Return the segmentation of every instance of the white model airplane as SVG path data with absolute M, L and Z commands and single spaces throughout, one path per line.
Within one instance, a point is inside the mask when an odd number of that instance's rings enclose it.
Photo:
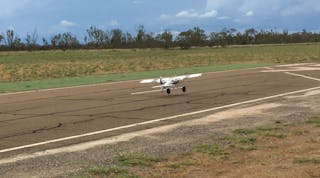
M 160 90 L 161 92 L 166 91 L 166 92 L 168 95 L 170 94 L 172 89 L 176 89 L 181 88 L 182 90 L 182 92 L 186 92 L 186 86 L 184 86 L 180 87 L 179 84 L 182 80 L 190 78 L 194 78 L 202 76 L 202 75 L 200 72 L 199 74 L 195 74 L 185 75 L 173 77 L 164 78 L 160 77 L 159 79 L 148 79 L 140 81 L 140 83 L 150 83 L 155 82 L 160 84 L 159 86 L 155 86 L 151 88 L 160 88 Z

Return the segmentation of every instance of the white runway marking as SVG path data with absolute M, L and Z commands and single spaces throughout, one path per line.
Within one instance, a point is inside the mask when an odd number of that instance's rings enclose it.
M 303 66 L 314 65 L 317 63 L 299 63 L 295 64 L 289 64 L 279 65 L 275 67 L 287 67 L 300 66 L 305 65 Z
M 224 109 L 241 105 L 253 103 L 276 98 L 294 94 L 320 89 L 320 85 L 319 87 L 317 87 L 289 92 L 260 98 L 241 102 L 231 104 L 212 108 L 187 113 L 173 116 L 166 117 L 158 119 L 128 125 L 99 131 L 82 134 L 73 136 L 56 139 L 27 145 L 19 146 L 17 147 L 0 150 L 0 153 L 2 153 L 19 150 L 48 144 L 55 143 L 68 140 L 80 138 L 95 135 L 109 132 L 124 129 L 140 126 L 158 122 L 175 119 L 176 118 L 194 115 L 212 111 L 215 111 L 220 109 Z
M 115 144 L 121 142 L 125 142 L 137 137 L 146 136 L 154 134 L 158 134 L 171 131 L 182 126 L 186 126 L 205 125 L 223 120 L 229 119 L 243 115 L 249 116 L 256 114 L 261 113 L 265 110 L 276 108 L 281 106 L 281 104 L 272 103 L 263 104 L 257 105 L 236 109 L 229 110 L 218 112 L 208 116 L 190 120 L 175 123 L 158 127 L 126 133 L 114 136 L 91 141 L 57 148 L 50 149 L 42 151 L 31 153 L 21 154 L 12 156 L 8 158 L 0 159 L 0 164 L 6 164 L 39 157 L 46 156 L 63 153 L 68 153 L 81 151 L 93 148 L 99 146 L 110 144 Z
M 269 73 L 267 72 L 271 73 L 272 71 L 272 73 L 277 72 L 288 72 L 303 71 L 319 71 L 320 69 L 320 67 L 291 67 L 287 69 L 270 69 L 261 71 L 261 72 L 265 72 Z M 266 66 L 265 68 L 267 69 Z
M 122 83 L 131 82 L 136 82 L 141 80 L 131 80 L 129 81 L 125 81 L 113 82 L 103 83 L 93 84 L 83 85 L 73 86 L 65 87 L 55 88 L 43 89 L 27 91 L 14 92 L 6 93 L 0 93 L 0 96 L 10 95 L 19 94 L 33 93 L 40 92 L 51 91 L 58 90 L 71 89 L 75 88 L 90 87 L 96 86 L 109 85 Z
M 266 69 L 271 70 L 275 70 L 273 68 L 269 67 L 263 67 Z
M 297 74 L 289 72 L 285 72 L 285 74 L 296 76 L 304 78 L 313 80 L 318 81 L 320 81 L 320 79 L 308 76 L 304 75 Z
M 148 91 L 145 91 L 141 92 L 131 93 L 131 95 L 136 95 L 150 93 L 157 92 L 161 92 L 161 90 L 152 90 Z

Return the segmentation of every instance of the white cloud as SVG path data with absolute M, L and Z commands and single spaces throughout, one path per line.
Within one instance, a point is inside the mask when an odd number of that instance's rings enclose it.
M 218 13 L 217 11 L 213 10 L 207 11 L 203 13 L 199 13 L 194 10 L 186 10 L 178 12 L 175 16 L 178 18 L 209 18 L 216 17 Z
M 216 17 L 218 13 L 216 10 L 210 10 L 212 11 L 208 11 L 204 13 L 199 15 L 200 18 L 207 18 Z
M 316 13 L 320 13 L 320 5 L 319 0 L 266 0 L 268 1 L 262 0 L 206 0 L 206 10 L 216 10 L 224 14 L 229 15 L 234 15 L 245 14 L 251 11 L 253 12 L 258 12 L 259 14 L 264 16 L 268 15 L 272 16 L 273 14 L 290 15 L 299 14 Z M 257 14 L 253 13 L 252 16 Z M 251 15 L 251 13 L 246 16 Z
M 249 16 L 253 16 L 254 14 L 254 12 L 252 11 L 248 11 L 248 13 L 247 11 L 245 15 L 249 17 Z
M 176 14 L 176 17 L 183 18 L 190 18 L 197 17 L 198 16 L 198 12 L 197 14 L 194 10 L 183 10 L 185 11 L 181 11 Z
M 60 21 L 59 25 L 62 27 L 66 27 L 66 28 L 75 26 L 76 24 L 76 23 L 69 21 L 65 20 L 61 20 L 63 21 Z
M 118 21 L 116 20 L 111 20 L 109 24 L 111 26 L 119 26 L 120 25 Z

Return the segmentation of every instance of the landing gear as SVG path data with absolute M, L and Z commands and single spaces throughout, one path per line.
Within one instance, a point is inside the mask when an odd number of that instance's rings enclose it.
M 182 88 L 182 92 L 185 93 L 186 91 L 186 87 L 184 85 Z
M 176 87 L 174 88 L 166 88 L 165 90 L 168 95 L 172 94 L 171 93 L 171 89 L 177 89 L 181 87 Z M 185 93 L 186 91 L 186 87 L 184 86 L 182 87 L 181 88 L 182 92 Z M 163 91 L 163 90 L 162 89 L 162 91 Z
M 166 91 L 167 94 L 169 95 L 171 92 L 170 88 L 167 88 Z

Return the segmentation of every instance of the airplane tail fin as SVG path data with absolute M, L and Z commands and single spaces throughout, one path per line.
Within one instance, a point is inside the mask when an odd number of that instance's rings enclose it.
M 164 83 L 161 76 L 160 77 L 160 84 L 163 85 Z

